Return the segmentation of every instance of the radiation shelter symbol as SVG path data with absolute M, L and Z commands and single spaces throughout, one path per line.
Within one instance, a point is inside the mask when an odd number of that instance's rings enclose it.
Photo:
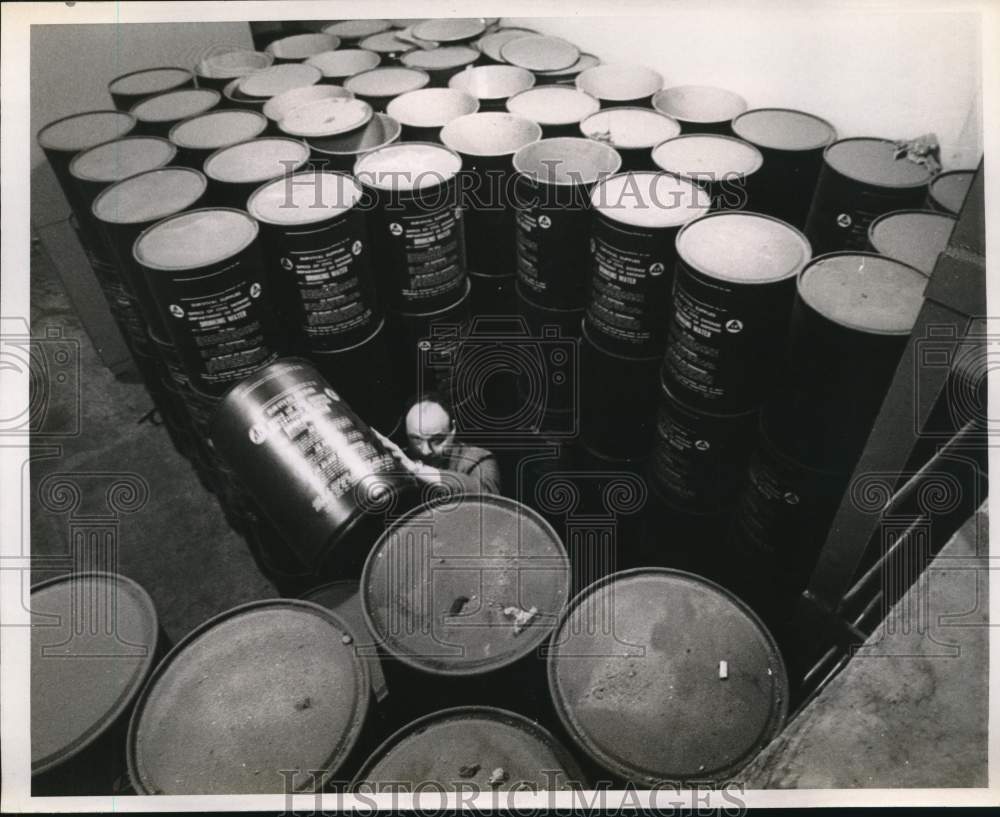
M 325 387 L 324 392 L 325 396 L 331 400 L 336 402 L 340 401 L 339 395 L 330 387 Z
M 786 503 L 790 505 L 795 505 L 799 504 L 799 499 L 798 495 L 791 491 L 784 492 L 783 498 Z
M 695 442 L 695 448 L 700 451 L 707 451 L 710 447 L 710 443 L 706 440 L 700 439 Z
M 650 275 L 656 277 L 662 275 L 665 270 L 665 265 L 661 262 L 655 262 L 650 265 L 649 270 Z
M 259 297 L 261 293 L 262 289 L 260 284 L 255 282 L 251 286 L 249 292 L 250 296 L 255 299 Z
M 289 271 L 293 270 L 294 266 L 292 260 L 286 257 L 282 257 L 280 260 L 280 264 L 284 270 Z
M 256 423 L 248 431 L 250 441 L 255 445 L 261 445 L 267 437 L 267 425 L 262 423 Z
M 403 227 L 398 223 L 394 222 L 389 225 L 390 234 L 397 237 L 402 235 L 403 231 Z
M 357 256 L 362 252 L 363 246 L 362 242 L 360 240 L 356 240 L 352 245 L 351 251 L 353 255 Z
M 176 304 L 170 304 L 169 309 L 170 313 L 176 318 L 182 318 L 185 316 L 185 312 L 182 307 Z
M 539 227 L 543 229 L 548 229 L 551 225 L 551 219 L 546 215 L 542 215 L 538 220 Z
M 836 218 L 836 223 L 842 228 L 848 228 L 853 224 L 852 219 L 850 215 L 846 213 L 842 213 Z
M 738 334 L 744 327 L 743 323 L 737 319 L 728 320 L 725 325 L 726 331 L 731 334 Z

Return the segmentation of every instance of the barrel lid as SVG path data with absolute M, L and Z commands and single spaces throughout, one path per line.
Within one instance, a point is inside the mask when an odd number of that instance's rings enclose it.
M 271 66 L 274 59 L 272 54 L 244 49 L 233 50 L 207 56 L 199 62 L 196 70 L 199 75 L 207 78 L 224 79 L 234 79 Z
M 290 169 L 298 169 L 309 157 L 309 148 L 300 140 L 282 137 L 264 137 L 221 148 L 209 156 L 204 163 L 204 172 L 210 179 L 230 183 L 249 183 L 266 181 L 288 173 Z
M 289 89 L 317 83 L 323 77 L 319 69 L 302 63 L 287 63 L 276 65 L 247 75 L 238 80 L 237 91 L 249 97 L 264 99 L 269 98 Z
M 385 114 L 376 113 L 365 127 L 339 136 L 308 140 L 308 145 L 318 152 L 338 156 L 357 156 L 364 152 L 378 148 L 391 143 L 398 139 L 401 132 L 400 123 Z
M 532 652 L 549 634 L 568 599 L 570 576 L 567 554 L 553 528 L 536 512 L 510 499 L 491 495 L 467 495 L 440 502 L 426 503 L 406 514 L 383 533 L 369 555 L 362 576 L 362 598 L 367 620 L 387 651 L 405 664 L 430 673 L 452 676 L 481 674 L 503 667 Z
M 475 113 L 479 107 L 478 99 L 464 92 L 451 88 L 423 88 L 400 95 L 389 102 L 385 112 L 404 125 L 429 128 L 442 127 L 452 120 L 465 115 Z
M 533 71 L 549 71 L 566 69 L 576 63 L 580 56 L 580 51 L 575 45 L 562 38 L 538 34 L 532 34 L 510 40 L 501 46 L 500 53 L 503 60 L 511 64 Z
M 700 181 L 718 181 L 731 179 L 735 176 L 744 177 L 756 172 L 763 165 L 763 158 L 759 150 L 751 144 L 740 139 L 726 136 L 709 134 L 685 134 L 665 141 L 654 148 L 651 155 L 653 162 L 664 171 L 681 175 Z
M 768 215 L 739 211 L 724 211 L 710 214 L 684 227 L 677 237 L 677 251 L 681 259 L 696 271 L 712 278 L 747 283 L 768 283 L 788 278 L 798 274 L 810 260 L 811 250 L 809 242 L 801 232 L 782 221 Z
M 838 252 L 816 257 L 803 271 L 798 280 L 798 296 L 813 309 L 830 320 L 851 328 L 875 334 L 906 335 L 911 331 L 923 303 L 923 294 L 928 278 L 920 271 L 904 263 L 872 253 Z
M 496 62 L 505 62 L 501 54 L 502 47 L 508 42 L 525 36 L 539 34 L 534 30 L 525 28 L 509 27 L 485 34 L 476 41 L 477 48 L 484 54 Z
M 569 788 L 571 784 L 582 784 L 582 774 L 567 750 L 546 730 L 538 724 L 514 712 L 483 706 L 468 706 L 447 709 L 419 718 L 391 735 L 368 759 L 355 778 L 351 788 L 372 793 L 388 793 L 387 785 L 394 784 L 409 792 L 420 786 L 436 785 L 448 791 L 470 786 L 481 792 L 498 791 L 551 791 Z M 503 771 L 502 780 L 494 785 L 489 781 L 497 769 Z
M 474 48 L 463 45 L 454 45 L 428 49 L 418 49 L 402 55 L 400 59 L 404 66 L 426 70 L 437 70 L 458 67 L 473 63 L 479 56 L 479 52 Z
M 383 190 L 415 190 L 440 184 L 454 177 L 461 170 L 461 158 L 453 151 L 442 145 L 426 142 L 402 142 L 381 147 L 360 157 L 355 165 L 354 175 L 366 185 Z
M 930 187 L 930 199 L 943 209 L 955 215 L 959 213 L 974 179 L 975 170 L 954 170 L 942 173 L 935 178 Z
M 498 112 L 484 112 L 471 114 L 457 118 L 448 123 L 441 131 L 441 141 L 450 148 L 460 154 L 468 156 L 501 156 L 512 155 L 525 145 L 540 140 L 543 132 L 538 124 L 526 118 L 508 113 Z
M 481 100 L 498 100 L 507 99 L 520 92 L 531 88 L 535 83 L 535 77 L 530 71 L 513 65 L 485 65 L 470 67 L 455 74 L 449 81 L 449 87 L 463 91 Z
M 167 140 L 159 137 L 132 136 L 110 141 L 81 152 L 70 163 L 70 172 L 75 178 L 96 182 L 114 182 L 145 171 L 167 165 L 176 155 L 177 148 Z
M 731 124 L 735 135 L 757 146 L 771 149 L 792 151 L 813 150 L 828 146 L 836 137 L 836 131 L 830 123 L 814 115 L 790 109 L 764 108 L 750 110 L 736 117 Z
M 430 18 L 412 24 L 412 35 L 421 40 L 441 43 L 460 42 L 470 40 L 480 36 L 486 29 L 486 21 L 482 18 Z
M 869 226 L 869 242 L 877 253 L 911 265 L 926 275 L 930 276 L 940 254 L 947 248 L 950 237 L 957 220 L 953 215 L 932 211 L 909 210 L 892 212 L 879 217 Z
M 315 67 L 321 71 L 324 78 L 333 79 L 343 79 L 358 73 L 376 68 L 382 62 L 379 54 L 373 51 L 358 48 L 329 51 L 312 56 L 307 59 L 305 64 Z
M 582 122 L 580 128 L 584 136 L 604 142 L 616 148 L 629 149 L 650 148 L 679 134 L 681 129 L 676 120 L 654 110 L 636 107 L 616 107 L 600 111 L 590 116 Z
M 304 594 L 301 598 L 329 609 L 341 618 L 358 638 L 372 639 L 363 611 L 360 594 L 360 582 L 356 580 L 339 580 L 316 587 Z
M 211 89 L 197 89 L 193 88 L 167 92 L 146 99 L 136 104 L 130 111 L 141 122 L 176 122 L 206 112 L 220 103 L 221 95 L 218 91 Z
M 676 227 L 706 214 L 711 204 L 709 194 L 689 180 L 669 174 L 650 171 L 633 171 L 610 176 L 597 184 L 591 193 L 591 202 L 595 211 L 612 220 L 626 225 L 652 229 Z
M 263 222 L 278 225 L 301 225 L 325 221 L 346 212 L 356 205 L 362 194 L 361 188 L 353 178 L 345 174 L 311 170 L 297 173 L 268 182 L 251 194 L 247 204 L 247 211 L 255 218 Z
M 576 78 L 575 83 L 577 88 L 601 100 L 616 101 L 627 101 L 651 96 L 662 88 L 663 79 L 660 74 L 645 66 L 623 63 L 608 63 L 592 67 L 580 73 Z
M 136 121 L 131 114 L 115 110 L 82 112 L 53 121 L 40 130 L 37 136 L 38 143 L 43 149 L 73 153 L 125 136 L 135 127 Z
M 144 230 L 134 244 L 133 253 L 137 261 L 144 266 L 153 269 L 174 271 L 201 268 L 235 256 L 252 243 L 258 233 L 258 224 L 246 213 L 237 209 L 215 208 L 201 208 L 169 217 Z
M 273 55 L 276 59 L 293 60 L 304 60 L 324 52 L 330 52 L 339 47 L 340 41 L 339 37 L 329 32 L 312 32 L 292 35 L 272 41 L 265 49 L 266 53 Z
M 281 770 L 304 770 L 291 781 L 295 790 L 309 789 L 314 782 L 308 770 L 322 770 L 321 783 L 334 774 L 355 744 L 371 701 L 366 668 L 355 654 L 349 628 L 336 615 L 318 605 L 303 601 L 265 600 L 243 605 L 207 621 L 181 641 L 158 667 L 137 704 L 130 723 L 127 754 L 131 783 L 142 793 L 183 794 L 283 793 L 286 782 Z
M 537 76 L 549 78 L 552 77 L 573 77 L 586 70 L 600 64 L 600 59 L 595 55 L 588 53 L 581 53 L 577 61 L 567 68 L 555 70 L 543 71 L 538 71 L 534 72 Z
M 336 35 L 343 40 L 357 40 L 389 30 L 392 26 L 388 20 L 380 19 L 353 19 L 338 21 L 327 26 L 323 29 L 324 33 Z
M 131 579 L 110 573 L 88 572 L 63 576 L 38 583 L 31 591 L 31 762 L 33 775 L 46 772 L 71 758 L 100 737 L 130 706 L 154 665 L 159 629 L 157 613 L 148 593 Z
M 824 153 L 826 163 L 842 175 L 865 184 L 893 188 L 911 188 L 925 186 L 930 182 L 932 175 L 929 169 L 905 157 L 896 158 L 896 143 L 890 140 L 877 138 L 856 137 L 841 140 L 830 145 Z
M 108 87 L 110 92 L 115 94 L 135 96 L 156 94 L 173 89 L 193 79 L 191 71 L 178 67 L 157 67 L 138 70 L 120 76 L 112 80 Z
M 393 29 L 405 29 L 410 28 L 428 18 L 393 18 L 388 21 Z
M 747 110 L 747 102 L 743 97 L 729 90 L 713 86 L 699 85 L 683 85 L 660 90 L 652 97 L 652 104 L 655 109 L 682 122 L 701 123 L 728 122 Z
M 373 114 L 371 106 L 365 101 L 351 97 L 334 97 L 316 100 L 295 107 L 283 116 L 279 123 L 279 127 L 282 132 L 296 137 L 321 137 L 334 136 L 360 128 L 370 120 Z
M 524 146 L 514 155 L 513 166 L 516 171 L 540 183 L 560 185 L 572 185 L 591 184 L 603 176 L 616 173 L 621 164 L 621 157 L 613 148 L 600 142 L 584 138 L 570 137 L 558 137 L 541 140 Z
M 614 574 L 588 587 L 573 600 L 552 638 L 548 668 L 550 690 L 561 720 L 587 754 L 604 767 L 637 785 L 664 781 L 722 779 L 739 770 L 777 734 L 787 714 L 789 693 L 786 672 L 776 643 L 749 607 L 717 585 L 692 574 L 661 568 L 640 568 Z
M 409 91 L 416 90 L 429 84 L 430 78 L 427 73 L 413 68 L 401 67 L 381 67 L 354 75 L 344 82 L 344 87 L 360 96 L 369 97 L 393 97 Z
M 103 222 L 117 224 L 137 224 L 150 223 L 187 209 L 197 202 L 206 189 L 207 181 L 202 172 L 184 167 L 166 167 L 143 172 L 118 182 L 100 193 L 94 202 L 92 209 L 94 216 Z
M 557 85 L 550 85 L 531 88 L 515 95 L 508 99 L 506 106 L 510 112 L 530 119 L 542 125 L 571 125 L 582 121 L 600 109 L 600 103 L 597 99 L 582 91 L 569 87 Z
M 260 135 L 267 127 L 267 118 L 257 111 L 235 109 L 225 109 L 210 111 L 187 119 L 174 125 L 169 134 L 170 141 L 180 147 L 207 150 L 213 150 L 252 139 Z
M 412 50 L 417 47 L 414 43 L 401 39 L 395 31 L 386 31 L 364 38 L 359 44 L 361 48 L 381 54 L 400 54 Z
M 318 84 L 290 89 L 270 98 L 264 105 L 262 110 L 265 117 L 275 122 L 280 122 L 283 117 L 296 108 L 320 100 L 342 98 L 353 98 L 353 93 L 339 86 L 324 84 Z

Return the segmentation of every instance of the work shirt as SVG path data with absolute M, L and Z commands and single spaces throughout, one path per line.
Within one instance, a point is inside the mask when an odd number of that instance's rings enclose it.
M 499 494 L 501 489 L 499 467 L 496 459 L 492 452 L 482 448 L 455 442 L 451 447 L 445 459 L 434 463 L 434 467 L 447 472 L 461 482 L 463 490 L 468 493 L 484 493 Z

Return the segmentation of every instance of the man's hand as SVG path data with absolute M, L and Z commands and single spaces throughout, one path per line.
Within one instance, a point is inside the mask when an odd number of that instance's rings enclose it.
M 405 469 L 415 476 L 427 482 L 442 482 L 441 472 L 437 469 L 417 461 L 412 460 L 398 445 L 375 429 L 371 429 L 380 440 L 389 452 L 399 463 Z

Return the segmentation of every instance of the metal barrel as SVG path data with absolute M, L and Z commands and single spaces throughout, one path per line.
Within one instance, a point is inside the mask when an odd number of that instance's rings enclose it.
M 380 55 L 383 64 L 392 65 L 398 65 L 403 54 L 416 49 L 417 45 L 407 40 L 400 38 L 397 31 L 387 31 L 370 35 L 359 42 L 359 48 L 374 52 Z
M 556 84 L 573 86 L 576 77 L 582 72 L 600 64 L 600 59 L 593 54 L 581 53 L 577 61 L 567 68 L 533 72 L 538 85 L 551 85 Z
M 399 140 L 401 133 L 401 124 L 384 113 L 375 113 L 370 121 L 363 127 L 339 136 L 324 138 L 310 138 L 306 140 L 311 150 L 312 164 L 319 168 L 340 171 L 352 172 L 357 160 L 362 154 L 394 143 Z M 333 86 L 318 86 L 328 88 Z
M 177 123 L 169 131 L 168 138 L 177 148 L 176 164 L 201 171 L 206 159 L 217 150 L 262 136 L 268 126 L 268 119 L 260 112 L 247 110 L 219 109 L 195 116 Z
M 565 548 L 554 530 L 535 510 L 500 495 L 471 494 L 423 503 L 395 520 L 379 539 L 366 562 L 360 587 L 366 620 L 384 651 L 386 680 L 399 707 L 411 717 L 452 705 L 474 703 L 485 698 L 537 717 L 547 709 L 543 663 L 537 649 L 548 637 L 570 595 L 570 564 Z
M 575 87 L 599 100 L 602 108 L 622 106 L 631 107 L 651 107 L 651 97 L 663 87 L 663 77 L 655 71 L 644 66 L 624 63 L 609 63 L 595 66 L 581 72 L 575 79 Z
M 107 87 L 114 107 L 120 111 L 130 111 L 133 106 L 145 99 L 162 93 L 194 87 L 195 81 L 193 73 L 188 69 L 177 67 L 157 67 L 143 69 L 120 75 L 111 80 Z
M 463 216 L 459 183 L 461 159 L 455 152 L 439 144 L 406 142 L 391 145 L 363 154 L 355 165 L 354 174 L 371 199 L 367 212 L 375 264 L 379 275 L 379 292 L 387 308 L 410 312 L 427 312 L 453 304 L 467 286 L 467 273 Z
M 270 67 L 274 60 L 273 56 L 265 52 L 242 49 L 233 49 L 229 50 L 218 50 L 202 58 L 194 69 L 198 87 L 215 89 L 220 91 L 232 82 L 248 74 Z
M 232 80 L 224 86 L 221 92 L 223 97 L 220 103 L 220 107 L 227 109 L 249 110 L 260 112 L 268 98 L 249 97 L 241 93 L 239 89 L 241 78 L 237 78 Z
M 724 135 L 732 135 L 732 120 L 747 110 L 747 102 L 743 97 L 730 90 L 713 86 L 695 85 L 683 85 L 662 89 L 653 95 L 651 102 L 654 109 L 677 120 L 683 134 L 698 133 Z
M 280 133 L 295 138 L 327 138 L 358 130 L 368 123 L 373 115 L 372 107 L 366 102 L 353 97 L 349 91 L 329 98 L 315 100 L 293 107 L 282 115 L 276 126 Z
M 303 140 L 286 137 L 262 137 L 220 148 L 211 154 L 203 164 L 203 171 L 209 182 L 207 200 L 215 206 L 245 210 L 250 195 L 265 182 L 288 176 L 304 168 L 310 157 L 310 149 Z
M 621 171 L 656 170 L 651 154 L 654 147 L 667 140 L 677 136 L 680 132 L 680 125 L 669 117 L 648 108 L 628 107 L 623 106 L 606 109 L 593 114 L 581 122 L 580 129 L 583 136 L 608 144 L 618 152 L 622 159 Z
M 317 32 L 295 34 L 270 41 L 264 50 L 268 54 L 272 56 L 276 64 L 302 62 L 307 61 L 316 55 L 334 51 L 340 44 L 340 38 L 330 33 Z
M 613 148 L 595 141 L 581 138 L 555 138 L 542 140 L 522 147 L 513 157 L 513 168 L 518 175 L 515 188 L 517 273 L 520 287 L 541 305 L 562 308 L 574 308 L 585 305 L 591 265 L 590 240 L 591 209 L 590 195 L 593 184 L 619 170 L 621 159 Z
M 515 219 L 512 206 L 514 171 L 512 160 L 517 151 L 541 138 L 541 128 L 532 121 L 508 113 L 488 112 L 470 114 L 453 119 L 441 131 L 441 141 L 462 158 L 462 204 L 468 268 L 473 278 L 473 310 L 475 314 L 511 315 L 513 311 L 513 288 L 517 262 L 515 247 Z
M 684 225 L 706 214 L 709 209 L 709 196 L 693 182 L 665 173 L 638 171 L 613 175 L 596 184 L 591 192 L 592 226 L 590 236 L 591 276 L 590 291 L 584 321 L 592 338 L 605 349 L 625 356 L 646 357 L 662 354 L 668 325 L 678 234 Z
M 283 63 L 252 72 L 234 79 L 224 87 L 223 94 L 230 106 L 260 110 L 267 100 L 290 89 L 317 84 L 322 78 L 321 72 L 315 67 L 299 63 Z
M 401 56 L 400 61 L 406 67 L 426 72 L 430 79 L 430 85 L 436 87 L 447 87 L 450 80 L 456 74 L 477 62 L 481 56 L 478 50 L 467 45 L 446 45 L 428 49 L 418 48 Z
M 377 113 L 384 113 L 389 102 L 399 95 L 426 87 L 431 81 L 430 75 L 424 71 L 404 66 L 398 67 L 382 67 L 358 73 L 345 80 L 344 87 L 352 92 L 358 98 L 368 102 Z
M 338 21 L 326 26 L 322 29 L 324 33 L 333 35 L 339 38 L 344 46 L 350 46 L 365 38 L 391 29 L 393 25 L 386 19 L 351 19 Z
M 741 211 L 712 213 L 684 227 L 676 236 L 677 259 L 663 370 L 674 396 L 697 408 L 723 413 L 738 413 L 757 407 L 781 380 L 797 277 L 812 257 L 809 243 L 799 231 L 773 217 Z
M 562 85 L 538 86 L 515 94 L 506 101 L 506 108 L 510 113 L 527 118 L 539 124 L 542 128 L 544 138 L 567 137 L 578 137 L 580 133 L 580 123 L 600 110 L 600 102 L 588 94 L 575 88 Z
M 940 254 L 946 250 L 957 218 L 949 214 L 928 210 L 893 211 L 875 219 L 869 227 L 867 249 L 915 267 L 930 278 Z
M 33 796 L 107 795 L 128 793 L 124 786 L 126 733 L 129 717 L 142 688 L 168 647 L 152 600 L 143 588 L 125 576 L 102 572 L 75 572 L 39 582 L 31 588 L 30 609 L 32 618 L 30 671 L 32 697 L 31 784 Z
M 528 35 L 538 34 L 537 30 L 519 27 L 504 27 L 499 29 L 487 32 L 475 41 L 475 45 L 482 54 L 481 58 L 484 64 L 507 64 L 500 52 L 503 45 L 512 40 Z
M 135 241 L 132 255 L 142 272 L 193 387 L 215 396 L 276 358 L 277 322 L 271 307 L 269 285 L 260 253 L 258 223 L 243 211 L 218 208 L 203 208 L 171 216 L 144 230 Z
M 674 507 L 698 513 L 717 513 L 730 510 L 745 474 L 745 469 L 756 440 L 757 409 L 726 414 L 701 410 L 685 404 L 672 393 L 666 378 L 661 375 L 661 391 L 652 453 L 650 459 L 650 475 L 662 496 Z
M 441 391 L 451 395 L 459 346 L 470 330 L 472 318 L 471 307 L 471 284 L 467 280 L 463 294 L 452 303 L 442 308 L 423 312 L 406 312 L 388 311 L 387 326 L 390 336 L 393 370 L 406 394 L 428 391 Z
M 487 28 L 486 18 L 453 18 L 430 18 L 421 20 L 412 24 L 411 33 L 413 38 L 425 43 L 449 44 L 469 42 L 483 35 Z
M 658 371 L 662 358 L 660 354 L 647 357 L 624 356 L 604 349 L 594 337 L 584 320 L 582 325 L 580 355 L 580 421 L 582 442 L 600 455 L 621 458 L 647 455 L 654 430 L 658 387 Z
M 732 120 L 732 134 L 756 147 L 764 157 L 763 165 L 756 175 L 758 183 L 754 205 L 755 210 L 778 218 L 800 229 L 804 228 L 823 160 L 823 153 L 826 147 L 838 137 L 831 123 L 811 114 L 795 110 L 772 108 L 749 110 Z
M 202 624 L 180 641 L 159 665 L 142 692 L 129 725 L 127 755 L 129 779 L 139 794 L 279 794 L 291 792 L 317 793 L 335 776 L 349 774 L 352 751 L 361 744 L 373 704 L 367 668 L 353 649 L 351 631 L 339 616 L 316 604 L 299 600 L 267 599 L 232 608 Z
M 290 344 L 302 352 L 339 350 L 350 347 L 367 338 L 382 322 L 382 312 L 378 300 L 365 214 L 361 208 L 362 188 L 353 178 L 344 174 L 307 170 L 265 183 L 248 197 L 247 209 L 260 225 L 262 247 L 277 316 L 289 335 Z
M 402 140 L 409 141 L 441 142 L 441 130 L 452 120 L 478 112 L 479 102 L 467 93 L 450 88 L 425 88 L 400 95 L 389 102 L 386 108 L 386 113 L 402 125 Z
M 188 88 L 182 90 L 172 91 L 146 98 L 134 105 L 130 111 L 137 121 L 136 134 L 153 136 L 168 137 L 173 126 L 184 120 L 207 112 L 217 107 L 222 99 L 221 93 L 213 89 Z
M 415 485 L 412 475 L 401 470 L 368 425 L 322 375 L 317 366 L 303 359 L 284 358 L 253 374 L 227 394 L 211 420 L 210 437 L 219 456 L 230 467 L 304 566 L 319 576 L 346 577 L 359 575 L 362 563 L 382 529 L 385 514 L 405 506 Z
M 585 777 L 570 753 L 547 729 L 523 715 L 495 707 L 468 706 L 450 708 L 423 716 L 399 729 L 386 739 L 364 763 L 352 783 L 351 789 L 361 795 L 387 794 L 391 792 L 413 793 L 431 788 L 443 792 L 499 792 L 567 790 L 573 787 L 588 788 Z M 463 762 L 468 757 L 477 758 L 473 764 Z
M 115 264 L 122 274 L 128 290 L 135 296 L 150 333 L 161 338 L 169 337 L 165 321 L 149 289 L 142 271 L 137 265 L 132 252 L 136 239 L 146 229 L 162 219 L 196 207 L 202 202 L 208 182 L 199 171 L 184 167 L 164 167 L 141 172 L 110 185 L 95 198 L 92 207 L 92 214 L 104 235 L 113 255 Z
M 975 169 L 958 169 L 938 174 L 930 184 L 926 201 L 926 206 L 931 209 L 957 216 L 961 210 L 975 176 Z
M 869 224 L 879 215 L 896 210 L 919 208 L 926 199 L 932 175 L 928 168 L 906 156 L 896 159 L 897 143 L 887 139 L 869 138 L 851 138 L 837 141 L 827 147 L 805 228 L 805 232 L 817 254 L 866 249 Z
M 651 160 L 655 168 L 665 172 L 691 179 L 699 184 L 709 193 L 713 210 L 756 210 L 757 192 L 760 186 L 757 182 L 764 161 L 760 151 L 751 144 L 730 136 L 693 133 L 672 138 L 657 145 L 651 152 Z
M 350 77 L 362 72 L 377 68 L 381 63 L 381 56 L 376 52 L 363 49 L 339 49 L 316 54 L 305 60 L 306 64 L 318 68 L 322 74 L 321 82 L 340 86 Z
M 860 454 L 923 302 L 923 292 L 928 280 L 917 268 L 871 253 L 832 253 L 814 258 L 799 275 L 789 331 L 787 380 L 771 399 L 787 405 L 789 422 L 779 424 L 770 432 L 782 450 L 793 452 L 799 460 L 830 470 L 850 469 Z
M 616 573 L 588 587 L 573 599 L 551 639 L 548 657 L 550 691 L 560 720 L 575 747 L 614 781 L 647 788 L 678 780 L 728 781 L 780 732 L 789 711 L 788 676 L 777 644 L 762 622 L 744 603 L 718 585 L 688 573 L 668 569 L 640 568 Z M 728 713 L 721 722 L 716 716 L 720 711 Z
M 266 117 L 268 133 L 272 135 L 283 135 L 280 126 L 281 120 L 295 109 L 307 105 L 323 100 L 343 98 L 351 99 L 355 96 L 349 91 L 339 86 L 327 84 L 317 84 L 290 89 L 268 99 L 262 109 L 262 114 Z
M 468 68 L 455 74 L 449 81 L 449 87 L 466 93 L 478 100 L 480 111 L 506 111 L 506 104 L 509 98 L 534 86 L 535 78 L 531 72 L 519 67 L 510 65 L 482 65 Z

